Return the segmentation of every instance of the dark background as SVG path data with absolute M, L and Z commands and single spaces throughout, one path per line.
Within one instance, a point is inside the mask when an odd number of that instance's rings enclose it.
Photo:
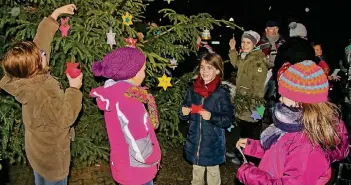
M 163 0 L 154 0 L 147 9 L 146 18 L 152 20 L 159 20 L 160 15 L 156 14 L 158 10 L 164 8 L 171 8 L 179 13 L 184 14 L 208 13 L 218 19 L 222 18 L 228 20 L 233 16 L 235 23 L 247 30 L 252 30 L 256 31 L 260 34 L 264 32 L 265 24 L 268 20 L 276 20 L 280 25 L 280 32 L 283 36 L 288 37 L 288 25 L 292 20 L 296 20 L 304 24 L 308 31 L 308 37 L 309 41 L 320 42 L 323 46 L 323 51 L 327 57 L 327 61 L 331 66 L 331 68 L 335 68 L 338 60 L 343 59 L 344 48 L 348 45 L 349 39 L 351 39 L 351 17 L 347 15 L 351 12 L 351 1 L 345 0 L 329 0 L 322 1 L 300 0 L 289 1 L 285 0 L 194 0 L 177 0 L 173 1 L 169 4 Z M 221 40 L 221 46 L 215 46 L 215 50 L 221 54 L 225 60 L 227 58 L 226 54 L 229 48 L 228 44 L 233 32 L 227 28 L 217 28 L 211 32 L 212 40 Z M 240 39 L 242 32 L 237 30 L 235 33 L 237 39 Z M 305 8 L 309 8 L 309 12 L 305 12 Z M 271 5 L 271 10 L 268 9 Z

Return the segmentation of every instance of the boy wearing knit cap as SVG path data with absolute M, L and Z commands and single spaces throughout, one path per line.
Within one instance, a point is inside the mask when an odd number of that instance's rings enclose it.
M 328 80 L 322 69 L 310 60 L 308 60 L 292 65 L 287 64 L 283 69 L 279 71 L 279 92 L 281 96 L 280 103 L 276 104 L 272 118 L 274 123 L 262 132 L 259 140 L 248 138 L 242 138 L 237 142 L 236 147 L 244 148 L 243 154 L 261 159 L 258 168 L 251 163 L 244 163 L 237 171 L 237 178 L 243 183 L 248 185 L 267 184 L 299 184 L 309 185 L 326 184 L 329 180 L 331 176 L 331 170 L 330 163 L 344 159 L 349 153 L 347 130 L 344 124 L 339 118 L 338 109 L 334 104 L 328 102 Z
M 96 99 L 98 108 L 104 112 L 105 120 L 110 146 L 110 164 L 113 178 L 120 184 L 125 185 L 152 185 L 155 177 L 157 173 L 161 158 L 161 150 L 154 131 L 158 126 L 159 122 L 158 117 L 158 113 L 154 97 L 146 91 L 146 89 L 140 86 L 145 77 L 146 57 L 142 52 L 135 48 L 127 47 L 122 47 L 106 55 L 102 61 L 94 62 L 92 67 L 92 71 L 95 76 L 101 76 L 107 78 L 105 85 L 91 90 L 90 95 Z M 147 103 L 147 109 L 143 106 Z
M 239 120 L 237 124 L 238 124 L 240 131 L 240 137 L 249 137 L 258 138 L 260 133 L 260 126 L 261 122 L 254 121 L 254 119 L 250 117 L 252 114 L 252 110 L 261 105 L 256 105 L 257 99 L 262 100 L 263 102 L 264 95 L 264 91 L 265 81 L 268 70 L 268 66 L 266 58 L 264 53 L 260 50 L 254 50 L 254 48 L 260 39 L 260 35 L 256 32 L 249 30 L 251 31 L 245 31 L 242 36 L 241 43 L 241 48 L 240 52 L 237 52 L 235 46 L 235 38 L 231 39 L 229 44 L 230 48 L 229 55 L 231 63 L 234 67 L 238 69 L 237 73 L 236 84 L 236 89 L 237 97 L 241 97 L 244 99 L 241 101 L 247 100 L 251 100 L 252 103 L 249 104 L 239 110 L 235 110 L 236 116 Z M 241 163 L 235 158 L 231 161 L 236 164 Z M 235 157 L 233 154 L 228 153 L 227 155 L 230 157 Z

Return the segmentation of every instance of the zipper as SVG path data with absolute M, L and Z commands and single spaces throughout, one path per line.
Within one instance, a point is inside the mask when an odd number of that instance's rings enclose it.
M 197 159 L 197 165 L 199 161 L 199 154 L 201 142 L 202 136 L 202 130 L 201 132 L 202 128 L 202 119 L 200 115 L 200 128 L 199 126 L 200 130 L 199 128 L 200 134 L 200 136 L 198 146 L 197 155 L 196 153 Z M 204 101 L 204 99 L 202 96 L 201 105 L 203 105 Z

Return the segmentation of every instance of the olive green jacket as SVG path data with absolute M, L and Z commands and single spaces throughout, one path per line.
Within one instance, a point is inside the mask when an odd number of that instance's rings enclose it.
M 237 96 L 245 97 L 249 99 L 261 99 L 263 102 L 264 94 L 264 85 L 266 78 L 268 70 L 268 64 L 266 58 L 264 54 L 261 50 L 257 50 L 247 54 L 244 58 L 241 58 L 235 50 L 230 50 L 229 53 L 230 61 L 234 68 L 237 68 L 236 88 L 236 92 Z M 237 111 L 236 117 L 242 120 L 254 122 L 252 118 L 250 118 L 252 110 L 256 107 L 251 105 L 246 105 L 245 111 Z

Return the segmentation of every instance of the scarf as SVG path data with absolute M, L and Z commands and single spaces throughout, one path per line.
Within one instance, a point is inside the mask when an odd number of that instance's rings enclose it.
M 202 80 L 201 75 L 198 75 L 198 76 L 194 84 L 194 89 L 195 93 L 196 93 L 205 98 L 209 97 L 217 88 L 219 85 L 221 81 L 220 77 L 217 75 L 210 83 L 206 84 L 205 85 L 203 78 Z
M 155 100 L 153 96 L 147 92 L 146 87 L 132 86 L 124 93 L 125 96 L 137 99 L 139 101 L 144 104 L 147 104 L 148 113 L 149 113 L 152 125 L 153 125 L 154 129 L 157 129 L 159 125 L 158 112 Z
M 265 150 L 270 149 L 271 145 L 278 141 L 280 137 L 281 137 L 286 133 L 288 133 L 299 132 L 303 130 L 303 126 L 300 124 L 300 120 L 302 115 L 302 111 L 300 108 L 290 107 L 287 106 L 282 103 L 278 103 L 275 107 L 274 112 L 272 116 L 273 120 L 273 124 L 272 124 L 267 128 L 263 131 L 260 137 L 260 141 L 262 146 Z

